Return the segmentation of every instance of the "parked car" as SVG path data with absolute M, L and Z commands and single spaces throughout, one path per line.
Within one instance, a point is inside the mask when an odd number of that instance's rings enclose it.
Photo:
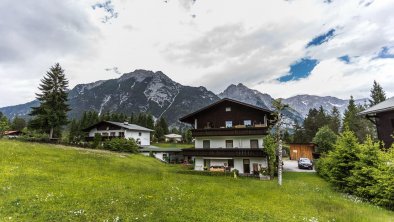
M 313 168 L 313 164 L 310 159 L 306 158 L 300 158 L 298 161 L 298 168 L 301 169 L 307 169 L 312 170 Z
M 217 172 L 225 172 L 225 167 L 223 166 L 211 166 L 210 169 L 210 171 Z

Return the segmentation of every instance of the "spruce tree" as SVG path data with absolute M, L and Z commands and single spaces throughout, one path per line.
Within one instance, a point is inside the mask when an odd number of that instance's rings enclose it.
M 353 96 L 351 96 L 347 109 L 345 110 L 343 122 L 344 122 L 344 127 L 348 127 L 349 129 L 350 130 L 354 132 L 357 131 L 357 126 L 358 128 L 357 121 L 357 114 L 358 110 L 354 100 Z
M 341 126 L 341 116 L 340 112 L 337 107 L 333 106 L 333 108 L 329 117 L 329 122 L 328 124 L 330 128 L 334 133 L 339 134 Z
M 335 185 L 341 190 L 347 192 L 354 192 L 354 187 L 349 184 L 349 180 L 351 175 L 352 175 L 352 171 L 355 167 L 356 163 L 359 159 L 358 154 L 360 151 L 360 146 L 354 133 L 350 131 L 345 126 L 345 131 L 342 133 L 334 146 L 334 150 L 328 154 L 331 158 L 331 168 L 329 169 L 330 173 L 329 172 L 330 181 Z
M 150 114 L 148 114 L 147 117 L 147 128 L 152 129 L 154 129 L 154 120 L 152 115 Z
M 37 98 L 40 103 L 40 107 L 32 107 L 31 116 L 33 116 L 32 122 L 32 126 L 41 130 L 45 132 L 49 133 L 49 138 L 52 139 L 55 129 L 59 130 L 64 125 L 68 123 L 67 118 L 67 112 L 70 111 L 69 105 L 67 104 L 68 100 L 68 81 L 65 76 L 64 71 L 57 62 L 54 66 L 52 66 L 41 81 L 41 83 L 38 88 L 42 92 L 36 94 Z
M 26 126 L 26 121 L 24 119 L 17 116 L 12 120 L 11 127 L 12 130 L 22 131 Z
M 356 105 L 352 95 L 349 101 L 349 104 L 344 114 L 343 125 L 344 127 L 348 127 L 349 130 L 355 133 L 359 141 L 359 142 L 363 142 L 366 138 L 368 134 L 375 137 L 374 127 L 373 127 L 372 123 L 365 118 L 357 114 L 362 111 L 366 108 L 360 105 Z
M 383 89 L 380 85 L 380 84 L 375 81 L 374 81 L 372 89 L 370 90 L 371 94 L 370 93 L 371 99 L 369 99 L 370 106 L 373 106 L 377 104 L 386 100 L 387 99 L 385 93 Z

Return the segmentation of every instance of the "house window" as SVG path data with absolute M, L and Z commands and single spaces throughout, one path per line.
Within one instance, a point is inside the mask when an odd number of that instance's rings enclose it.
M 259 148 L 258 145 L 258 140 L 250 140 L 250 148 Z
M 123 137 L 125 137 L 124 132 L 119 132 L 119 137 L 125 138 Z
M 110 132 L 110 136 L 113 137 L 115 137 L 115 132 Z
M 233 166 L 234 168 L 234 160 L 233 159 L 229 159 L 228 162 L 228 167 L 232 168 Z
M 141 134 L 143 133 L 139 132 L 139 136 L 143 135 Z
M 108 137 L 108 132 L 104 132 L 103 131 L 102 136 L 107 137 Z
M 210 140 L 203 140 L 203 148 L 210 148 Z
M 226 140 L 226 148 L 233 148 L 233 140 Z
M 225 110 L 227 112 L 231 112 L 231 107 L 226 107 Z
M 226 128 L 232 128 L 232 121 L 225 121 Z
M 247 126 L 251 126 L 252 124 L 251 125 L 251 120 L 244 120 L 244 125 Z

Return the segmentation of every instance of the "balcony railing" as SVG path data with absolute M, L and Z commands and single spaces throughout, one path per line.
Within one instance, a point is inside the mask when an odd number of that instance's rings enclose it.
M 207 148 L 197 149 L 193 148 L 195 149 L 182 149 L 183 152 L 182 152 L 184 156 L 196 156 L 215 157 L 265 157 L 266 155 L 265 151 L 263 149 L 253 148 Z
M 193 137 L 214 136 L 233 136 L 252 135 L 266 135 L 269 128 L 265 127 L 255 127 L 237 128 L 233 127 L 235 128 L 216 128 L 196 129 L 192 129 L 192 135 Z
M 123 136 L 101 136 L 101 140 L 103 141 L 108 140 L 115 138 L 126 138 Z M 90 137 L 89 136 L 85 137 L 85 140 L 88 141 L 93 141 L 94 139 L 94 137 Z

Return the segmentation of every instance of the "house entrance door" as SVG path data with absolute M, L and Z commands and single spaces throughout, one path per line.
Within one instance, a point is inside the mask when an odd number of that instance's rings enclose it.
M 249 174 L 250 172 L 250 160 L 248 159 L 243 159 L 243 164 L 244 172 L 245 174 Z

